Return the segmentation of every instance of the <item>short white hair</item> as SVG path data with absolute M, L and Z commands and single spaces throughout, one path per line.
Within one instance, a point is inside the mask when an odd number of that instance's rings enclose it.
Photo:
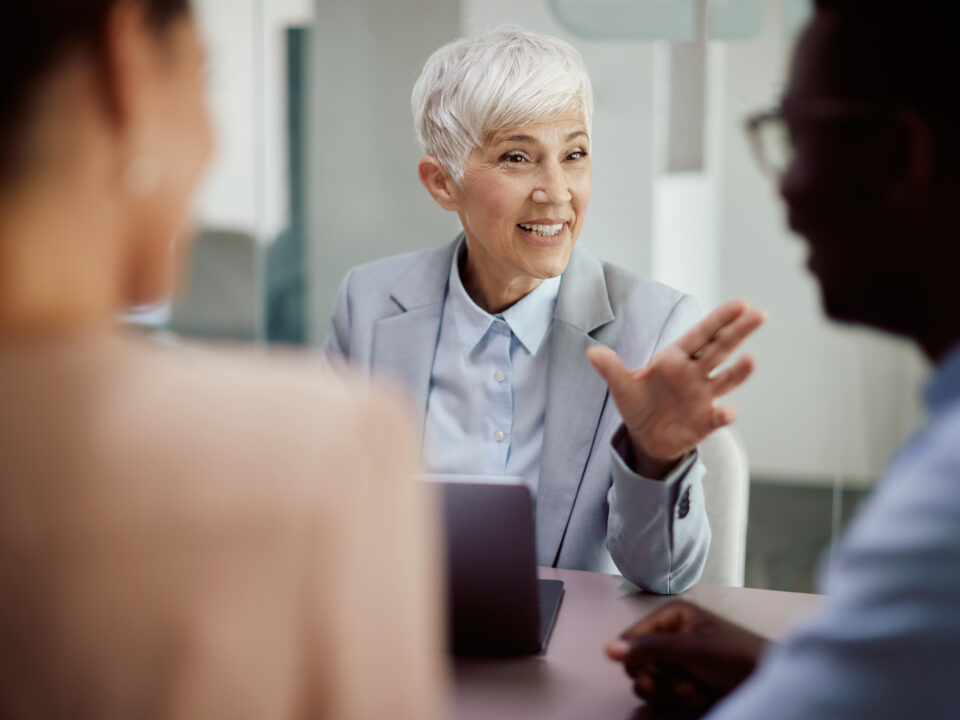
M 580 55 L 570 44 L 558 38 L 527 31 L 514 26 L 505 26 L 481 37 L 460 39 L 444 45 L 431 55 L 413 89 L 411 101 L 417 137 L 425 154 L 436 157 L 459 185 L 469 154 L 488 140 L 491 133 L 503 128 L 542 121 L 572 109 L 581 111 L 588 135 L 591 131 L 593 108 L 592 86 Z

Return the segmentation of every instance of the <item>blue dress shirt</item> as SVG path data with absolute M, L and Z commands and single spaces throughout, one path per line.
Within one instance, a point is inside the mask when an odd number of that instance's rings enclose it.
M 771 650 L 754 676 L 709 715 L 714 720 L 841 718 L 845 719 L 960 718 L 960 347 L 943 362 L 925 394 L 931 417 L 927 426 L 904 447 L 845 536 L 825 577 L 829 597 L 825 610 L 782 645 Z
M 550 333 L 561 277 L 543 280 L 535 289 L 502 313 L 493 315 L 480 308 L 466 292 L 459 273 L 459 260 L 466 247 L 462 243 L 453 260 L 427 399 L 423 463 L 430 472 L 521 477 L 536 498 L 544 429 L 550 344 L 545 341 Z

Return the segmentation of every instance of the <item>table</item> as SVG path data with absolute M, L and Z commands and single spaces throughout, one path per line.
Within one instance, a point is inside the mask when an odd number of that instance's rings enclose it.
M 634 592 L 619 576 L 540 567 L 539 577 L 564 580 L 565 593 L 545 655 L 514 659 L 457 658 L 453 663 L 453 717 L 457 720 L 612 720 L 640 720 L 650 715 L 635 696 L 622 667 L 606 659 L 603 646 L 625 628 L 672 598 Z M 697 584 L 681 596 L 768 637 L 780 639 L 795 623 L 816 609 L 823 602 L 823 596 Z

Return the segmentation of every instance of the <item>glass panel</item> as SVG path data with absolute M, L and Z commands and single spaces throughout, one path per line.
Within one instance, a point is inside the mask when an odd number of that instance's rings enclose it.
M 696 0 L 550 0 L 549 4 L 554 14 L 566 30 L 580 37 L 601 40 L 666 40 L 680 42 L 689 42 L 695 38 L 696 18 Z
M 782 24 L 784 36 L 789 39 L 797 36 L 810 19 L 813 12 L 813 0 L 780 0 L 781 4 Z
M 898 442 L 920 422 L 915 393 L 926 369 L 904 345 L 835 327 L 824 320 L 816 286 L 804 268 L 804 246 L 789 233 L 775 188 L 757 167 L 742 129 L 746 116 L 775 104 L 783 88 L 795 36 L 811 12 L 807 0 L 548 0 L 197 0 L 211 39 L 211 88 L 218 133 L 218 155 L 198 207 L 204 228 L 186 290 L 172 310 L 171 325 L 181 331 L 220 337 L 258 337 L 259 312 L 269 342 L 321 344 L 326 335 L 338 285 L 350 267 L 393 254 L 441 245 L 460 231 L 457 216 L 439 209 L 416 180 L 417 147 L 409 106 L 410 91 L 428 55 L 443 43 L 508 23 L 563 37 L 582 52 L 598 95 L 592 142 L 594 179 L 590 210 L 580 241 L 600 257 L 693 294 L 705 312 L 729 297 L 743 296 L 772 311 L 768 325 L 747 345 L 760 361 L 755 376 L 728 400 L 740 410 L 738 429 L 748 449 L 752 479 L 747 551 L 747 585 L 811 592 L 818 561 L 869 491 Z M 698 162 L 678 165 L 670 148 L 699 138 Z M 705 12 L 712 44 L 695 47 L 698 8 Z M 695 102 L 685 57 L 699 51 Z M 165 323 L 162 308 L 149 322 Z
M 436 0 L 317 0 L 315 22 L 311 34 L 307 115 L 305 203 L 308 245 L 305 249 L 309 280 L 309 336 L 312 344 L 321 344 L 328 332 L 337 290 L 346 272 L 354 266 L 401 252 L 419 250 L 452 240 L 460 230 L 456 214 L 445 212 L 435 204 L 418 180 L 417 165 L 421 152 L 414 134 L 410 103 L 411 88 L 429 54 L 461 33 L 459 3 Z
M 764 26 L 766 12 L 765 8 L 766 0 L 708 0 L 708 34 L 710 40 L 727 41 L 741 41 L 757 37 L 761 32 Z

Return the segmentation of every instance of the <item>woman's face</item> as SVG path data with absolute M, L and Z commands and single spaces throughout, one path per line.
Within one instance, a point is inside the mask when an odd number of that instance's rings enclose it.
M 565 270 L 573 247 L 580 233 L 591 192 L 592 180 L 589 139 L 581 112 L 577 109 L 540 122 L 507 128 L 495 133 L 485 145 L 473 151 L 467 161 L 462 182 L 457 190 L 457 210 L 464 228 L 468 245 L 468 272 L 477 274 L 480 286 L 498 288 L 518 288 L 521 296 L 535 287 L 541 280 L 559 275 Z
M 133 232 L 134 252 L 142 258 L 129 301 L 134 304 L 150 302 L 167 296 L 172 290 L 174 274 L 190 245 L 187 230 L 187 223 L 192 197 L 212 150 L 212 133 L 205 95 L 205 51 L 193 15 L 185 14 L 154 40 L 149 54 L 153 60 L 144 91 L 146 95 L 142 124 L 143 151 L 156 166 L 156 186 L 135 203 Z

